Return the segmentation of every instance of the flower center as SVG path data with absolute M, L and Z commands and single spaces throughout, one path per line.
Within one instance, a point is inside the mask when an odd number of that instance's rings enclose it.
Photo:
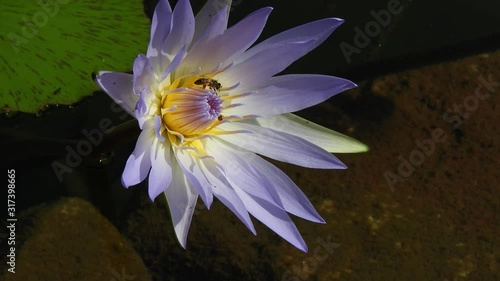
M 162 119 L 164 124 L 167 129 L 188 137 L 202 134 L 212 128 L 214 124 L 222 118 L 221 113 L 223 101 L 218 94 L 218 90 L 222 87 L 216 80 L 207 78 L 200 78 L 198 79 L 190 79 L 186 82 L 182 83 L 183 88 L 178 88 L 173 90 L 169 90 L 163 98 L 162 105 Z M 172 86 L 179 86 L 180 83 L 173 82 Z

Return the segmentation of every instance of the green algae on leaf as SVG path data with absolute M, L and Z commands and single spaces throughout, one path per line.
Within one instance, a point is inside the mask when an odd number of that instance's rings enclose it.
M 16 111 L 35 113 L 48 104 L 62 104 L 69 105 L 77 102 L 97 89 L 91 77 L 92 72 L 101 69 L 111 69 L 132 70 L 130 62 L 138 53 L 144 53 L 144 45 L 149 39 L 149 20 L 144 13 L 141 0 L 123 1 L 119 0 L 99 1 L 43 0 L 39 1 L 8 1 L 0 11 L 2 22 L 0 26 L 0 67 L 1 71 L 0 82 L 3 87 L 0 93 L 0 113 Z

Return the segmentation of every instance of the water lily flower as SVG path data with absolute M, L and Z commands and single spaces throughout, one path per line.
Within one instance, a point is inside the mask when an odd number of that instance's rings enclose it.
M 136 185 L 148 178 L 148 190 L 151 201 L 161 194 L 166 197 L 178 242 L 184 247 L 198 196 L 209 209 L 215 196 L 235 214 L 253 234 L 257 234 L 249 213 L 300 250 L 307 251 L 307 246 L 288 213 L 316 223 L 325 223 L 301 190 L 280 170 L 258 155 L 305 167 L 324 169 L 343 169 L 347 167 L 330 153 L 367 151 L 367 147 L 360 142 L 321 126 L 314 124 L 291 113 L 317 104 L 338 93 L 356 86 L 352 81 L 325 75 L 275 75 L 323 42 L 344 20 L 336 18 L 322 19 L 285 31 L 251 47 L 261 34 L 272 8 L 268 7 L 255 11 L 233 26 L 227 28 L 230 1 L 209 0 L 195 18 L 189 0 L 180 0 L 172 11 L 167 0 L 159 0 L 152 19 L 151 36 L 146 55 L 137 55 L 133 65 L 133 74 L 102 71 L 96 78 L 97 84 L 116 102 L 136 118 L 141 129 L 134 151 L 127 161 L 121 180 L 125 187 Z

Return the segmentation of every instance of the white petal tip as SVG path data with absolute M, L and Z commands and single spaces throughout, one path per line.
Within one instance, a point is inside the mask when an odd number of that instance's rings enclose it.
M 370 150 L 368 146 L 364 144 L 353 139 L 345 139 L 350 143 L 344 143 L 341 148 L 340 146 L 337 148 L 327 150 L 332 153 L 360 153 L 367 152 Z
M 357 152 L 368 152 L 370 150 L 368 146 L 364 144 L 360 143 L 359 142 L 358 151 L 354 151 Z
M 181 247 L 185 250 L 186 250 L 187 244 L 187 235 L 185 235 L 177 233 L 177 229 L 176 232 L 177 239 Z
M 103 75 L 103 74 L 112 73 L 112 71 L 99 71 L 97 74 L 96 79 Z
M 329 19 L 335 20 L 335 21 L 340 23 L 340 24 L 344 22 L 345 22 L 345 20 L 340 18 L 337 18 L 333 17 L 335 18 L 331 18 Z

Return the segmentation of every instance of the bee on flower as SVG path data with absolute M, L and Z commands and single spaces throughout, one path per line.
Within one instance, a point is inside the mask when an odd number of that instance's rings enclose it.
M 250 215 L 266 225 L 297 248 L 307 252 L 307 246 L 287 213 L 318 223 L 325 223 L 301 190 L 280 170 L 259 155 L 305 167 L 324 169 L 343 169 L 347 167 L 331 153 L 362 152 L 368 150 L 365 145 L 348 137 L 301 118 L 291 113 L 317 104 L 338 93 L 356 87 L 351 81 L 331 76 L 307 74 L 275 75 L 323 42 L 344 21 L 337 18 L 322 19 L 280 33 L 250 48 L 261 34 L 272 8 L 268 7 L 255 11 L 233 26 L 227 27 L 230 3 L 219 5 L 220 0 L 209 0 L 195 17 L 188 0 L 180 0 L 172 11 L 167 0 L 159 0 L 152 19 L 151 36 L 146 55 L 138 55 L 133 64 L 133 74 L 101 71 L 96 78 L 97 84 L 136 119 L 141 130 L 134 151 L 128 159 L 122 177 L 122 183 L 127 188 L 148 179 L 148 190 L 151 201 L 161 194 L 166 197 L 177 237 L 181 245 L 185 247 L 194 208 L 199 197 L 209 209 L 215 196 L 234 213 L 252 233 L 256 234 Z
M 209 87 L 217 91 L 222 87 L 220 83 L 219 84 L 217 80 L 206 78 L 200 78 L 194 82 L 194 84 L 203 86 L 203 88 Z

